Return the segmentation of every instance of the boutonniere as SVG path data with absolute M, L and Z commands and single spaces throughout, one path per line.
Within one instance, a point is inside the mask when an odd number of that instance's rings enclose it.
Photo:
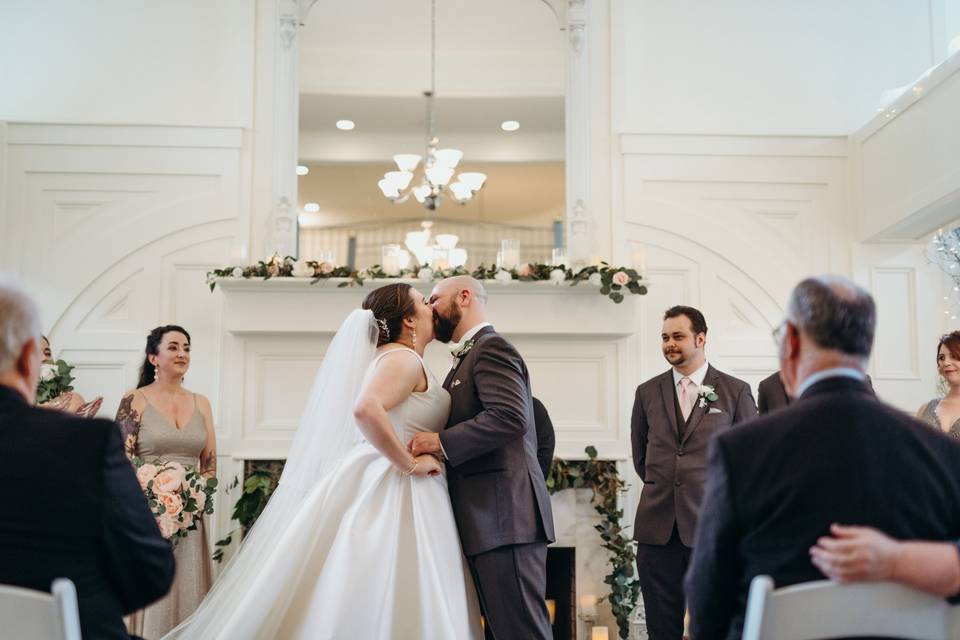
M 451 352 L 454 358 L 460 360 L 466 356 L 476 343 L 475 339 L 471 339 L 466 341 L 463 345 Z
M 698 392 L 699 402 L 699 407 L 703 408 L 708 404 L 718 400 L 718 396 L 713 386 L 707 385 L 701 385 Z

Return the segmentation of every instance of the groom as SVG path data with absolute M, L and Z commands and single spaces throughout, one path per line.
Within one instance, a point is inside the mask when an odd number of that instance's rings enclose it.
M 431 294 L 437 340 L 463 344 L 454 352 L 455 362 L 443 385 L 451 394 L 451 413 L 443 433 L 417 433 L 409 444 L 414 456 L 426 453 L 442 456 L 447 463 L 449 491 L 463 547 L 478 593 L 486 622 L 487 636 L 496 640 L 553 638 L 545 601 L 547 544 L 555 540 L 549 495 L 537 458 L 538 445 L 529 377 L 525 363 L 515 348 L 492 328 L 485 314 L 486 293 L 481 283 L 470 276 L 458 276 L 440 281 Z

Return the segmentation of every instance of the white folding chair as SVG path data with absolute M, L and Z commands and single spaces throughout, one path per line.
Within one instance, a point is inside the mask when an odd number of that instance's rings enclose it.
M 58 578 L 53 582 L 50 594 L 14 586 L 0 585 L 0 638 L 28 638 L 32 640 L 81 640 L 76 590 L 71 580 L 64 578 Z
M 951 606 L 943 599 L 891 582 L 840 584 L 828 580 L 805 583 L 774 590 L 772 577 L 761 575 L 752 580 L 748 597 L 742 640 L 817 640 L 825 638 L 865 636 L 907 638 L 918 640 L 946 640 L 958 637 L 957 608 Z

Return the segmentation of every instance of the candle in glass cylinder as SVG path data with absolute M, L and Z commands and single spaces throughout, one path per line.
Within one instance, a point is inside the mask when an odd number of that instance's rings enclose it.
M 402 267 L 402 257 L 401 253 L 402 249 L 399 244 L 387 244 L 382 246 L 382 254 L 381 267 L 385 274 L 389 276 L 395 276 L 400 274 Z
M 609 640 L 609 636 L 608 627 L 604 626 L 596 626 L 592 628 L 592 633 L 591 640 Z
M 516 240 L 505 239 L 501 241 L 500 262 L 499 266 L 504 269 L 512 269 L 517 267 L 520 262 L 520 242 Z

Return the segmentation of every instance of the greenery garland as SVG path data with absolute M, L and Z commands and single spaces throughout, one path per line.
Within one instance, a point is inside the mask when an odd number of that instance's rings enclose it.
M 620 638 L 627 638 L 629 634 L 629 617 L 637 605 L 640 591 L 639 581 L 635 575 L 634 569 L 636 561 L 635 544 L 632 539 L 624 534 L 621 524 L 623 510 L 619 508 L 619 496 L 628 489 L 613 461 L 597 459 L 597 451 L 592 445 L 584 449 L 590 459 L 583 461 L 570 461 L 555 459 L 547 479 L 547 488 L 551 494 L 567 489 L 590 489 L 593 493 L 592 503 L 602 521 L 594 527 L 600 534 L 603 548 L 610 553 L 611 572 L 603 579 L 610 589 L 610 595 L 606 596 L 618 625 Z
M 608 600 L 618 625 L 620 638 L 627 638 L 629 633 L 629 616 L 636 606 L 639 596 L 639 582 L 633 573 L 636 559 L 634 542 L 624 534 L 620 523 L 624 512 L 618 507 L 619 497 L 627 488 L 617 469 L 615 461 L 597 460 L 597 450 L 589 445 L 585 450 L 590 459 L 583 461 L 570 461 L 555 459 L 546 481 L 548 490 L 551 494 L 567 489 L 590 489 L 593 493 L 592 504 L 602 520 L 595 527 L 603 541 L 601 546 L 611 554 L 610 563 L 613 570 L 603 579 L 610 589 Z M 242 493 L 235 504 L 231 520 L 237 520 L 245 534 L 263 511 L 272 493 L 277 488 L 284 461 L 248 461 L 247 474 Z M 234 531 L 214 544 L 217 548 L 213 556 L 218 563 L 222 560 L 224 548 L 231 544 Z M 235 478 L 230 488 L 239 487 L 239 480 Z
M 519 281 L 545 281 L 572 286 L 587 282 L 599 287 L 601 295 L 608 296 L 614 303 L 622 303 L 625 294 L 646 295 L 647 288 L 639 273 L 634 269 L 623 267 L 612 267 L 606 262 L 585 267 L 575 272 L 564 265 L 551 265 L 540 263 L 526 263 L 512 269 L 481 265 L 472 272 L 462 267 L 435 271 L 428 266 L 415 270 L 403 270 L 396 274 L 387 274 L 379 264 L 360 270 L 352 270 L 348 267 L 310 260 L 301 261 L 289 256 L 282 258 L 276 255 L 268 260 L 244 267 L 225 267 L 207 272 L 207 283 L 211 291 L 215 290 L 217 278 L 287 278 L 291 277 L 310 278 L 312 284 L 333 278 L 344 278 L 337 287 L 362 286 L 367 279 L 405 279 L 414 278 L 425 281 L 432 281 L 459 275 L 470 275 L 481 280 L 494 280 L 502 282 Z

